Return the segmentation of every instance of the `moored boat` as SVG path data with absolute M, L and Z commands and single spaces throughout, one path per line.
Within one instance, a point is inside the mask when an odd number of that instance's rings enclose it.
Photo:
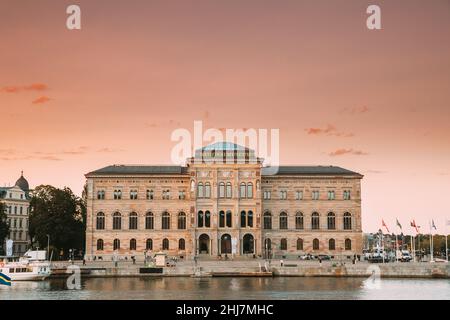
M 29 250 L 21 257 L 16 257 L 12 256 L 8 257 L 0 257 L 0 272 L 11 278 L 12 281 L 30 281 L 43 280 L 48 277 L 51 273 L 50 262 L 46 258 L 46 251 L 33 251 Z

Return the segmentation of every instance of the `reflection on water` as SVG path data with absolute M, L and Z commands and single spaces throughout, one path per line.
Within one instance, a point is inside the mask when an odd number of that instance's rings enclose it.
M 234 299 L 422 299 L 443 299 L 450 300 L 450 281 L 434 279 L 382 279 L 377 286 L 368 285 L 364 278 L 330 278 L 294 277 L 258 278 L 195 278 L 174 277 L 170 278 L 89 278 L 82 280 L 82 290 L 67 290 L 65 279 L 55 279 L 38 282 L 15 282 L 12 287 L 0 286 L 0 300 L 11 299 L 106 299 L 110 300 L 133 299 Z

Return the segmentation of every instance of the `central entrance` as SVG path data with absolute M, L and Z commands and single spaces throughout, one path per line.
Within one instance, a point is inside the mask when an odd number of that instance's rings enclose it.
M 221 238 L 221 253 L 224 254 L 230 254 L 232 253 L 231 244 L 231 236 L 228 234 L 223 234 Z
M 209 236 L 206 234 L 201 234 L 199 238 L 199 254 L 209 254 L 209 250 L 210 240 Z

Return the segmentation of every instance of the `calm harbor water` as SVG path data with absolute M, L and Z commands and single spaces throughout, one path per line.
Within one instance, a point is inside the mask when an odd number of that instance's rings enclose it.
M 363 278 L 318 278 L 286 277 L 266 278 L 197 278 L 173 277 L 171 278 L 92 278 L 82 279 L 82 290 L 67 290 L 65 279 L 54 279 L 38 282 L 14 282 L 12 287 L 0 286 L 0 300 L 16 299 L 51 300 L 64 300 L 69 299 L 88 300 L 105 299 L 109 300 L 136 299 L 238 299 L 383 299 L 411 299 L 424 300 L 428 299 L 439 300 L 443 299 L 450 300 L 450 280 L 440 279 L 382 279 L 376 289 Z

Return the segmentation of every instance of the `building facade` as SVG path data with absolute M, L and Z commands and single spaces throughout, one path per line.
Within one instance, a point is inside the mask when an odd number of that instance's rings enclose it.
M 256 157 L 253 150 L 229 143 L 216 143 L 196 151 L 194 158 L 188 159 L 186 166 L 135 166 L 113 165 L 86 174 L 87 182 L 87 212 L 86 255 L 88 259 L 97 258 L 110 259 L 112 255 L 141 257 L 161 251 L 166 252 L 170 255 L 191 258 L 195 255 L 216 257 L 223 255 L 296 258 L 305 254 L 327 254 L 335 257 L 342 256 L 350 257 L 362 252 L 361 207 L 361 174 L 338 167 L 329 166 L 282 166 L 273 174 L 273 168 L 262 167 L 262 160 Z
M 18 179 L 13 187 L 0 187 L 0 201 L 4 203 L 6 208 L 7 220 L 10 227 L 10 234 L 8 240 L 13 240 L 13 255 L 22 255 L 29 249 L 30 241 L 28 230 L 29 222 L 29 210 L 30 200 L 29 193 L 30 191 L 28 182 L 24 177 L 22 172 L 20 179 Z M 2 247 L 6 250 L 6 240 Z

